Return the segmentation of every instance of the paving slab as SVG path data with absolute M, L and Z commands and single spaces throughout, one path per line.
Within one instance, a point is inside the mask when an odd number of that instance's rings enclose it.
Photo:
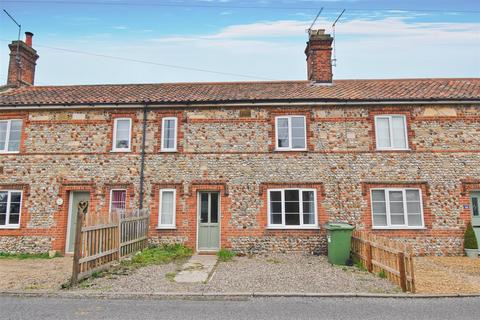
M 213 255 L 194 255 L 181 267 L 181 271 L 175 276 L 174 281 L 180 283 L 206 283 L 210 275 L 217 263 L 217 256 Z

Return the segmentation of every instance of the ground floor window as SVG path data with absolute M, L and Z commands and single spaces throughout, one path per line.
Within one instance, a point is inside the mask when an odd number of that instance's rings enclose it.
M 313 227 L 317 227 L 317 219 L 316 190 L 312 189 L 268 189 L 268 226 L 275 228 L 292 228 Z
M 404 189 L 391 188 L 387 189 L 371 189 L 372 219 L 372 224 L 374 228 L 420 228 L 424 227 L 422 202 L 420 189 L 412 189 L 406 188 Z
M 176 189 L 160 189 L 159 221 L 158 226 L 160 228 L 175 228 L 175 201 Z
M 20 218 L 22 197 L 22 192 L 14 190 L 12 191 L 8 190 L 0 190 L 0 227 L 19 227 L 20 222 Z
M 116 190 L 111 190 L 110 207 L 110 212 L 116 213 L 117 212 L 124 212 L 126 208 L 126 190 L 120 189 Z

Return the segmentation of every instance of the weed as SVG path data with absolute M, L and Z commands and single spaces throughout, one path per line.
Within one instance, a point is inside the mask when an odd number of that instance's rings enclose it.
M 355 264 L 355 265 L 359 270 L 363 271 L 367 271 L 367 268 L 366 268 L 361 260 L 358 260 Z
M 161 264 L 165 264 L 177 259 L 184 259 L 192 255 L 192 251 L 191 249 L 179 244 L 174 244 L 172 245 L 168 245 L 157 247 L 150 247 L 134 255 L 130 260 L 126 260 L 122 261 L 122 266 L 140 267 L 143 266 Z
M 384 270 L 381 270 L 378 274 L 379 277 L 383 279 L 385 279 L 387 276 Z
M 174 280 L 177 274 L 176 272 L 169 272 L 165 274 L 166 279 L 172 282 L 176 281 Z
M 232 260 L 236 255 L 236 253 L 230 250 L 222 248 L 217 254 L 219 260 L 223 262 L 227 262 Z
M 282 261 L 280 259 L 276 258 L 268 258 L 266 261 L 270 263 L 276 264 L 280 264 Z

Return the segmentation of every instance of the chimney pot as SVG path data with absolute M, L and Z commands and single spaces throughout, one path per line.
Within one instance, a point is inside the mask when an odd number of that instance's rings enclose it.
M 29 31 L 25 32 L 25 37 L 26 35 L 25 42 L 28 47 L 32 47 L 32 38 L 34 34 L 31 32 L 27 32 Z

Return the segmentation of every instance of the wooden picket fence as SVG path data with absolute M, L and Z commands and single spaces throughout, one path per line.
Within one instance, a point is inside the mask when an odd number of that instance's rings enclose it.
M 413 254 L 411 248 L 400 242 L 384 237 L 375 235 L 366 231 L 360 231 L 356 230 L 353 234 L 351 251 L 354 261 L 360 261 L 369 272 L 376 274 L 384 274 L 388 280 L 400 286 L 403 292 L 415 292 L 415 280 L 414 273 Z
M 77 221 L 75 238 L 74 255 L 71 283 L 76 284 L 80 280 L 88 277 L 94 273 L 108 268 L 115 262 L 119 261 L 124 257 L 144 249 L 147 245 L 147 238 L 149 222 L 149 215 L 147 210 L 138 210 L 115 212 L 107 215 L 91 214 L 84 215 L 80 209 L 77 215 Z

